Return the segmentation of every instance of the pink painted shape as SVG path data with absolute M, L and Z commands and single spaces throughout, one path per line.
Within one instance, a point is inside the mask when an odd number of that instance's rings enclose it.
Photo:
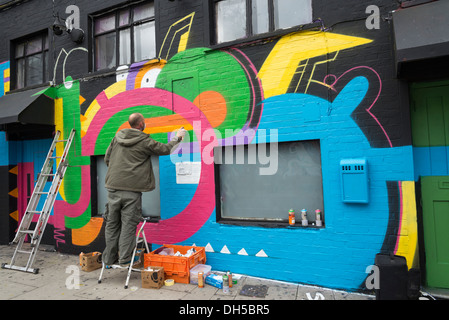
M 78 201 L 74 204 L 70 204 L 62 200 L 56 200 L 54 206 L 55 212 L 64 214 L 60 216 L 70 217 L 71 218 L 75 218 L 83 214 L 87 210 L 90 200 L 90 166 L 86 165 L 87 166 L 81 166 L 81 193 Z
M 154 88 L 140 88 L 130 91 L 126 91 L 118 94 L 109 99 L 102 91 L 96 99 L 101 107 L 92 121 L 87 132 L 82 141 L 82 151 L 83 155 L 93 155 L 95 146 L 100 131 L 108 119 L 118 112 L 132 107 L 144 105 L 153 105 L 163 107 L 171 110 L 172 103 L 177 106 L 177 113 L 191 123 L 194 128 L 197 137 L 202 137 L 205 131 L 209 129 L 209 134 L 213 132 L 211 124 L 208 122 L 206 117 L 196 117 L 192 116 L 192 110 L 197 109 L 201 112 L 192 102 L 180 96 L 162 89 Z M 197 232 L 201 228 L 211 215 L 215 207 L 214 168 L 213 163 L 206 163 L 202 160 L 201 174 L 199 183 L 196 191 L 190 202 L 184 210 L 175 216 L 165 220 L 161 220 L 155 224 L 146 223 L 145 228 L 146 237 L 149 242 L 159 244 L 167 244 L 180 242 L 188 238 Z M 209 143 L 200 143 L 200 149 L 201 155 L 206 146 L 209 148 L 218 145 L 217 139 L 214 135 Z M 200 125 L 193 126 L 193 121 L 200 122 Z
M 380 96 L 382 89 L 382 83 L 380 75 L 376 72 L 373 68 L 365 66 L 360 66 L 349 69 L 345 72 L 339 77 L 334 82 L 331 87 L 335 91 L 334 87 L 337 82 L 346 74 L 354 70 L 359 69 L 367 69 L 373 72 L 377 77 L 379 81 L 379 90 L 377 95 L 373 102 L 366 110 L 370 116 L 374 119 L 379 126 L 383 132 L 389 143 L 390 147 L 393 147 L 391 140 L 386 131 L 380 122 L 377 118 L 371 111 L 374 105 L 377 101 Z

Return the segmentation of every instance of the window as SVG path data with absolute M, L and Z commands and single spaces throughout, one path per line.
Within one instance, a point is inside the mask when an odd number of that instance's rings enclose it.
M 215 0 L 216 43 L 221 43 L 277 30 L 305 24 L 312 22 L 312 11 L 311 0 Z
M 94 50 L 95 54 L 94 61 L 94 66 L 95 70 L 107 69 L 114 68 L 118 66 L 152 58 L 156 56 L 155 23 L 154 2 L 134 5 L 94 17 L 93 25 L 94 41 Z
M 219 147 L 214 150 L 214 155 L 216 162 L 216 174 L 217 220 L 225 221 L 229 220 L 279 222 L 284 223 L 288 221 L 288 211 L 293 208 L 296 213 L 296 225 L 301 225 L 300 213 L 302 209 L 306 209 L 310 226 L 315 222 L 315 210 L 319 209 L 323 213 L 323 200 L 320 144 L 318 140 L 286 142 L 279 143 L 275 149 L 271 144 L 245 145 L 244 152 L 238 152 L 239 147 Z M 271 174 L 261 175 L 260 168 L 266 168 L 271 165 Z M 217 151 L 221 155 L 217 157 Z
M 92 180 L 92 196 L 93 202 L 92 211 L 93 215 L 100 215 L 104 214 L 107 201 L 107 191 L 105 187 L 105 179 L 108 168 L 104 161 L 104 156 L 92 157 L 92 168 L 93 176 L 97 178 Z M 152 156 L 151 159 L 153 167 L 153 171 L 155 176 L 156 188 L 150 192 L 142 192 L 142 215 L 145 217 L 150 217 L 156 219 L 160 219 L 160 192 L 159 169 L 159 157 Z
M 15 87 L 15 89 L 19 89 L 44 83 L 48 80 L 48 55 L 49 46 L 47 33 L 43 33 L 41 34 L 17 41 L 14 44 Z

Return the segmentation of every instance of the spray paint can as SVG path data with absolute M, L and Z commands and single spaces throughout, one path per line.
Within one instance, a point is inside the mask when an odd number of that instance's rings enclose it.
M 204 286 L 204 274 L 201 270 L 199 273 L 198 271 L 198 286 L 199 288 L 203 288 Z
M 290 209 L 289 212 L 289 225 L 294 225 L 295 223 L 295 213 L 293 209 Z
M 316 226 L 322 226 L 321 210 L 320 209 L 316 209 L 315 211 L 316 219 Z
M 231 289 L 233 285 L 232 274 L 230 271 L 227 271 L 228 280 L 229 284 L 229 286 Z
M 308 224 L 307 215 L 307 211 L 306 209 L 302 209 L 301 212 L 302 225 L 305 226 L 309 225 Z
M 229 279 L 227 275 L 225 275 L 227 274 L 223 275 L 223 293 L 228 294 L 229 292 Z

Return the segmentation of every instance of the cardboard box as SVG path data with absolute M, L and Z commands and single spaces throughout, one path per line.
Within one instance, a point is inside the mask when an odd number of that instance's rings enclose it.
M 96 252 L 86 253 L 81 252 L 79 256 L 81 268 L 84 271 L 89 272 L 93 271 L 102 267 L 101 254 L 100 252 Z
M 141 273 L 142 284 L 142 288 L 153 288 L 158 289 L 162 287 L 164 283 L 165 279 L 164 274 L 164 268 L 162 267 L 155 267 L 151 266 L 147 268 L 142 270 Z

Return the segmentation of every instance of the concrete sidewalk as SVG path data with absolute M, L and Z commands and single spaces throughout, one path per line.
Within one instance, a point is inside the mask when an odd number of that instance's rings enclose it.
M 159 289 L 147 289 L 141 287 L 141 277 L 139 272 L 132 272 L 130 279 L 128 289 L 124 289 L 127 273 L 127 269 L 104 270 L 102 282 L 98 283 L 100 269 L 89 272 L 82 271 L 79 265 L 79 256 L 63 254 L 49 250 L 39 250 L 36 257 L 33 267 L 39 268 L 38 274 L 34 274 L 6 269 L 0 269 L 0 300 L 255 300 L 306 300 L 313 299 L 336 300 L 375 300 L 374 296 L 327 289 L 323 288 L 269 280 L 242 275 L 237 284 L 232 287 L 229 294 L 224 294 L 222 290 L 209 285 L 199 288 L 195 285 L 177 283 L 172 286 L 164 286 Z M 239 294 L 244 285 L 258 286 L 263 284 L 269 288 L 264 298 L 246 296 Z M 9 264 L 16 246 L 1 245 L 0 250 L 0 262 Z M 79 273 L 79 288 L 73 288 L 75 283 L 73 279 Z

